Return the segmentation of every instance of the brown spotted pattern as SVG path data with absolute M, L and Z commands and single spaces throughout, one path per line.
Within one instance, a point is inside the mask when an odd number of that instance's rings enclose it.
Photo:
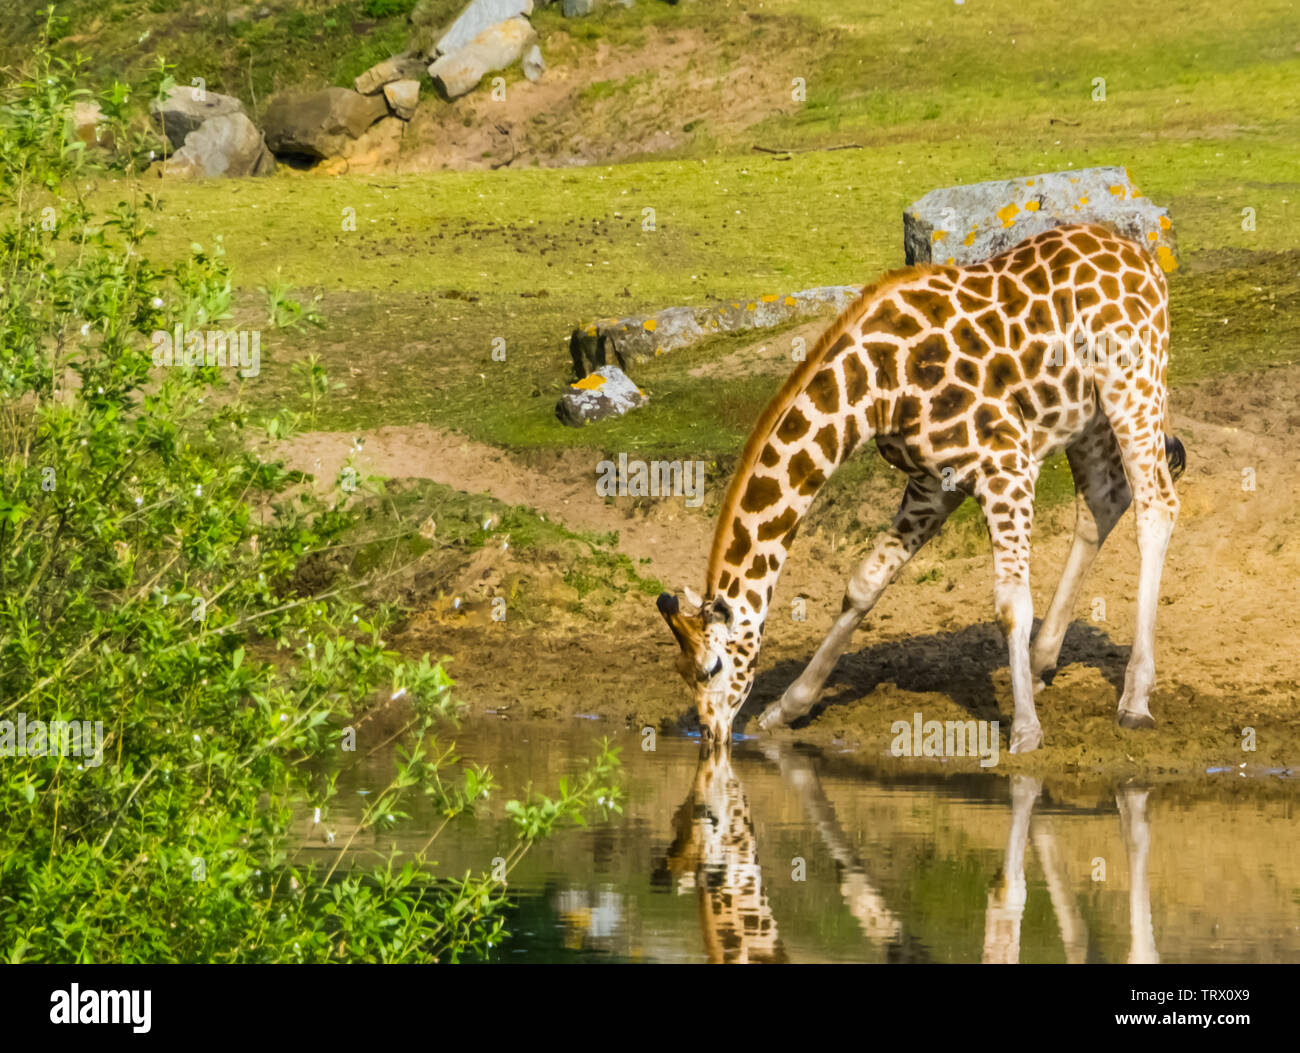
M 781 963 L 788 960 L 763 884 L 753 824 L 744 790 L 732 767 L 729 745 L 716 741 L 702 750 L 691 792 L 673 817 L 674 839 L 660 871 L 676 882 L 678 893 L 693 888 L 697 894 L 706 953 L 711 963 Z
M 994 258 L 968 267 L 923 266 L 895 272 L 871 288 L 831 326 L 764 413 L 750 439 L 722 509 L 710 559 L 700 647 L 694 665 L 721 671 L 696 689 L 704 726 L 722 734 L 749 692 L 765 619 L 779 575 L 799 524 L 819 489 L 839 464 L 867 439 L 912 481 L 888 538 L 870 558 L 896 571 L 967 495 L 979 502 L 993 541 L 996 619 L 1011 638 L 1025 618 L 1034 491 L 1040 462 L 1055 451 L 1068 450 L 1080 488 L 1081 521 L 1099 501 L 1097 491 L 1125 495 L 1171 519 L 1178 505 L 1165 455 L 1168 310 L 1165 277 L 1145 250 L 1099 226 L 1064 226 L 1045 232 Z M 1017 688 L 1017 725 L 1034 710 Z M 875 579 L 858 571 L 859 592 L 878 594 Z M 851 581 L 846 607 L 857 603 Z

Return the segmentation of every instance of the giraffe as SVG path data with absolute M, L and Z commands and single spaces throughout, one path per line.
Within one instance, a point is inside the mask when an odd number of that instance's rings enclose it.
M 995 618 L 1007 641 L 1014 703 L 1010 752 L 1029 752 L 1044 741 L 1033 697 L 1053 680 L 1063 638 L 1083 580 L 1102 543 L 1130 503 L 1135 505 L 1140 562 L 1136 630 L 1116 719 L 1125 728 L 1153 727 L 1148 698 L 1154 684 L 1154 626 L 1164 557 L 1179 507 L 1173 483 L 1186 464 L 1182 443 L 1167 434 L 1168 293 L 1164 275 L 1143 248 L 1100 225 L 1066 225 L 1048 230 L 993 258 L 965 267 L 922 265 L 893 272 L 871 285 L 831 324 L 760 415 L 724 497 L 709 558 L 705 594 L 686 590 L 687 608 L 673 594 L 661 593 L 657 604 L 682 650 L 676 666 L 695 694 L 703 734 L 725 738 L 750 691 L 775 585 L 804 515 L 826 479 L 861 443 L 873 438 L 882 457 L 909 476 L 898 513 L 849 580 L 840 615 L 803 673 L 759 718 L 766 730 L 806 715 L 855 630 L 895 575 L 969 495 L 982 507 L 993 549 Z M 1076 528 L 1065 570 L 1037 634 L 1031 641 L 1033 607 L 1029 584 L 1029 554 L 1035 484 L 1042 459 L 1064 449 L 1076 487 Z

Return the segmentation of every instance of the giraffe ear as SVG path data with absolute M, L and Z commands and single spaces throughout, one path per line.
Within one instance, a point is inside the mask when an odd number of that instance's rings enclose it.
M 704 608 L 704 599 L 690 587 L 684 587 L 683 592 L 688 602 L 698 610 Z

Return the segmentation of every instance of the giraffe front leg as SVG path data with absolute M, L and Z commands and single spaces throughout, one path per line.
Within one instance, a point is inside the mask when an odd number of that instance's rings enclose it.
M 1050 605 L 1031 644 L 1030 660 L 1035 692 L 1050 683 L 1055 674 L 1062 644 L 1085 577 L 1103 543 L 1131 501 L 1118 446 L 1108 421 L 1099 414 L 1084 435 L 1066 450 L 1076 488 L 1076 520 L 1074 537 L 1063 573 Z
M 1042 745 L 1043 735 L 1034 704 L 1034 687 L 1029 648 L 1033 619 L 1033 605 L 1029 582 L 1030 535 L 1032 524 L 1034 483 L 1033 471 L 1026 451 L 1021 471 L 991 473 L 978 480 L 975 492 L 988 524 L 994 557 L 994 596 L 995 618 L 1007 641 L 1014 705 L 1010 749 L 1012 753 L 1030 752 Z
M 841 612 L 827 636 L 804 671 L 779 700 L 768 706 L 759 719 L 760 728 L 769 729 L 789 723 L 806 714 L 815 703 L 837 661 L 848 647 L 853 633 L 901 568 L 939 529 L 952 511 L 965 499 L 960 491 L 944 490 L 940 482 L 924 476 L 910 481 L 891 527 L 878 538 L 872 552 L 858 567 L 848 584 Z

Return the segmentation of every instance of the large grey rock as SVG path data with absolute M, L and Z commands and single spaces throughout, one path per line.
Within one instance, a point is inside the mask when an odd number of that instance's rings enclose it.
M 556 417 L 565 425 L 577 427 L 606 418 L 620 416 L 647 403 L 649 399 L 623 371 L 614 366 L 604 366 L 570 386 L 556 406 Z
M 151 100 L 149 108 L 152 119 L 174 148 L 180 149 L 188 135 L 209 118 L 245 112 L 242 102 L 234 97 L 186 86 L 177 86 L 172 89 L 166 98 Z
M 350 142 L 360 137 L 374 122 L 388 114 L 388 105 L 382 95 L 368 96 L 340 87 L 332 87 L 318 92 L 278 96 L 269 106 L 264 119 L 266 144 L 275 154 L 298 155 L 323 159 L 343 155 Z
M 413 116 L 418 105 L 419 97 L 419 81 L 412 79 L 405 79 L 386 84 L 383 88 L 383 94 L 394 115 L 404 120 L 408 120 Z
M 473 0 L 442 36 L 437 39 L 435 46 L 438 54 L 445 55 L 453 53 L 467 45 L 486 30 L 499 23 L 518 16 L 531 14 L 533 10 L 533 0 Z
M 1176 244 L 1168 211 L 1145 198 L 1133 183 L 1125 167 L 1096 167 L 933 190 L 904 211 L 904 249 L 907 263 L 931 262 L 963 265 L 989 258 L 1036 234 L 1061 224 L 1101 222 L 1146 247 L 1166 272 L 1177 268 Z
M 772 327 L 797 319 L 824 313 L 838 313 L 855 301 L 861 291 L 859 286 L 826 286 L 783 295 L 769 294 L 750 300 L 735 300 L 709 306 L 668 308 L 653 314 L 597 321 L 572 331 L 570 349 L 576 375 L 582 376 L 614 358 L 624 369 L 662 354 L 688 346 L 714 334 Z
M 516 62 L 536 42 L 537 34 L 526 18 L 516 17 L 492 25 L 454 53 L 441 56 L 428 67 L 429 73 L 440 90 L 449 98 L 456 98 L 472 90 L 486 74 L 506 68 Z
M 379 93 L 387 84 L 408 79 L 418 79 L 425 72 L 425 65 L 419 58 L 408 55 L 399 55 L 385 59 L 354 79 L 356 92 L 367 95 Z
M 262 134 L 244 113 L 235 113 L 210 118 L 187 136 L 183 146 L 163 164 L 163 177 L 191 179 L 213 177 L 235 177 L 268 175 L 275 171 L 275 161 L 265 144 Z

